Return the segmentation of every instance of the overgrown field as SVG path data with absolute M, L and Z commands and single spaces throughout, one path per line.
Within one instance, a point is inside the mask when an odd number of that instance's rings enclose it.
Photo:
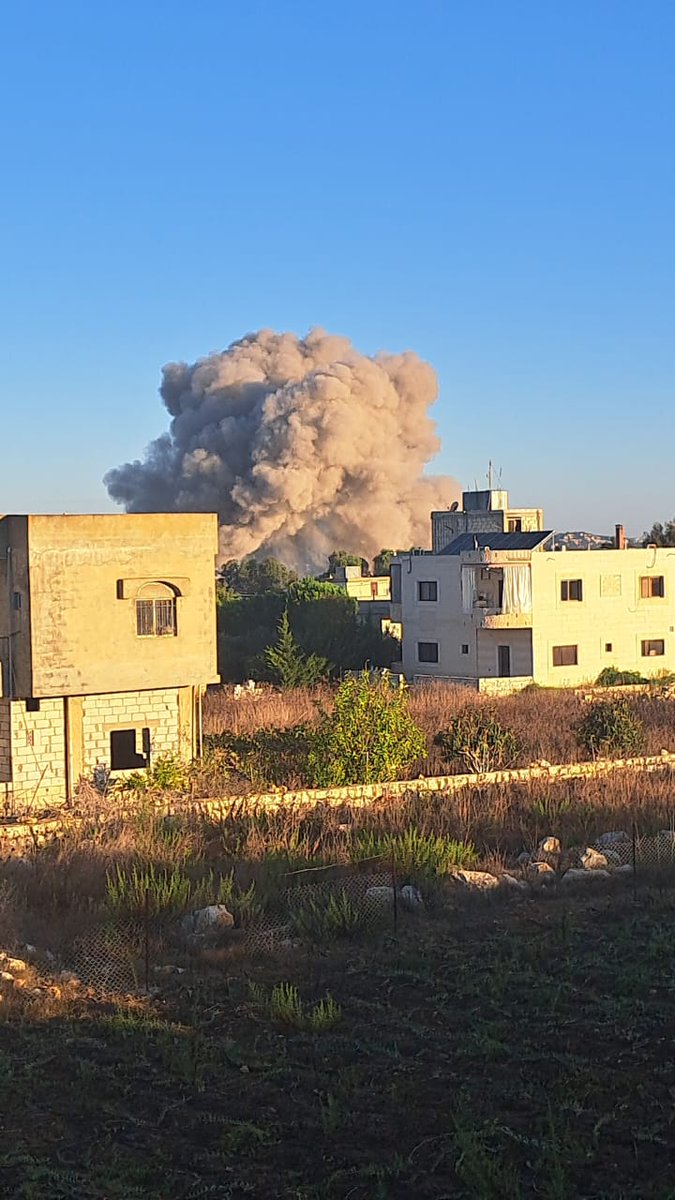
M 489 699 L 465 688 L 445 685 L 410 689 L 405 701 L 413 723 L 421 730 L 425 746 L 399 773 L 400 778 L 448 774 L 480 768 L 460 754 L 449 753 L 449 741 L 441 736 L 464 714 L 490 715 L 507 736 L 500 755 L 483 757 L 483 766 L 523 767 L 543 759 L 552 763 L 576 762 L 593 757 L 593 750 L 580 739 L 578 728 L 591 707 L 581 694 L 566 690 L 532 689 L 503 698 Z M 312 732 L 334 709 L 336 689 L 324 688 L 281 691 L 270 689 L 235 697 L 231 689 L 210 689 L 204 704 L 204 726 L 209 746 L 229 753 L 221 759 L 229 768 L 232 789 L 272 786 L 298 787 L 313 782 L 307 771 L 307 751 Z M 623 747 L 597 747 L 597 752 L 619 757 L 623 753 L 659 754 L 662 749 L 675 749 L 675 703 L 661 687 L 646 693 L 633 693 L 620 701 L 640 735 Z
M 607 1198 L 663 1200 L 673 1195 L 671 1160 L 675 1063 L 671 1032 L 675 1019 L 675 909 L 669 892 L 643 893 L 634 903 L 629 891 L 603 898 L 494 904 L 481 903 L 407 921 L 396 940 L 337 943 L 321 954 L 290 948 L 282 956 L 243 960 L 234 949 L 195 982 L 142 1002 L 99 998 L 68 984 L 45 1000 L 18 989 L 0 1008 L 0 1088 L 2 1092 L 1 1195 L 26 1200 L 190 1200 L 256 1197 L 284 1200 L 462 1200 Z

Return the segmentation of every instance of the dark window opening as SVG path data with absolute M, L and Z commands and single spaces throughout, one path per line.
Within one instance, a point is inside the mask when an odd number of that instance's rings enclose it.
M 462 644 L 461 651 L 462 655 L 468 655 L 469 653 L 469 645 L 467 644 Z
M 574 645 L 562 646 L 553 647 L 553 666 L 556 667 L 578 665 L 578 647 Z
M 390 567 L 391 591 L 391 599 L 392 603 L 401 603 L 401 564 L 392 564 Z
M 110 747 L 111 771 L 126 770 L 145 767 L 149 766 L 150 750 L 150 733 L 149 728 L 143 728 L 142 735 L 143 753 L 138 753 L 136 747 L 137 729 L 129 729 L 110 731 Z
M 583 582 L 580 578 L 573 580 L 561 580 L 561 601 L 583 601 Z
M 439 645 L 435 642 L 417 642 L 418 661 L 428 663 L 438 663 L 439 659 Z
M 436 580 L 420 580 L 418 583 L 418 601 L 437 601 L 438 597 L 438 585 Z
M 12 598 L 12 607 L 14 611 L 20 611 L 22 606 L 22 602 L 21 593 L 14 590 Z
M 508 533 L 521 532 L 522 530 L 522 518 L 508 518 Z
M 661 639 L 642 640 L 642 656 L 661 656 L 665 654 L 665 641 Z
M 498 676 L 503 677 L 511 677 L 511 648 L 507 645 L 500 645 L 498 648 Z
M 640 586 L 641 598 L 665 598 L 665 584 L 663 576 L 649 576 L 647 577 L 641 577 Z
M 174 597 L 170 599 L 140 599 L 136 601 L 136 613 L 137 635 L 142 637 L 149 636 L 175 636 L 177 632 L 176 611 L 176 601 Z
M 378 594 L 378 581 L 371 581 L 370 587 L 371 589 L 371 598 L 373 599 L 377 598 Z
M 32 697 L 26 700 L 26 712 L 40 712 L 40 700 Z
M 610 653 L 612 652 L 613 647 L 612 643 L 605 643 L 605 652 Z

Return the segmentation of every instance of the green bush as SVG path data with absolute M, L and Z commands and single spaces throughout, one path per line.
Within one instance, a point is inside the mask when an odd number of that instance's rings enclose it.
M 188 790 L 190 785 L 190 765 L 175 755 L 168 754 L 157 758 L 150 767 L 143 771 L 133 772 L 120 782 L 123 789 L 139 792 L 143 792 L 151 790 L 166 790 L 184 792 Z
M 371 783 L 395 780 L 426 754 L 426 738 L 409 713 L 406 694 L 392 688 L 387 678 L 372 681 L 366 671 L 342 681 L 337 691 L 333 713 L 324 715 L 313 737 L 308 756 L 308 781 L 317 786 L 338 786 L 355 783 Z
M 329 993 L 311 1008 L 306 1008 L 295 985 L 283 982 L 273 987 L 269 996 L 261 985 L 251 984 L 249 988 L 250 999 L 258 1010 L 273 1020 L 297 1030 L 309 1030 L 313 1032 L 322 1032 L 334 1027 L 341 1019 L 342 1013 L 341 1008 Z
M 369 831 L 359 832 L 353 851 L 353 858 L 357 861 L 382 856 L 394 862 L 400 874 L 414 878 L 438 876 L 448 874 L 453 870 L 471 867 L 476 863 L 478 856 L 473 845 L 430 833 L 426 834 L 411 826 L 401 834 L 390 833 L 380 834 Z
M 640 684 L 648 682 L 646 678 L 639 671 L 620 670 L 615 667 L 612 666 L 602 669 L 595 682 L 597 686 L 606 687 L 630 685 Z
M 296 641 L 291 630 L 287 608 L 279 620 L 277 642 L 265 648 L 264 659 L 273 681 L 283 689 L 306 687 L 312 687 L 325 680 L 330 673 L 331 663 L 321 655 L 304 653 Z
M 248 924 L 259 911 L 254 898 L 254 883 L 244 893 L 236 887 L 233 872 L 225 876 L 215 876 L 212 871 L 195 881 L 179 867 L 159 868 L 152 864 L 144 866 L 134 864 L 129 869 L 118 865 L 108 873 L 106 881 L 106 904 L 115 917 L 130 919 L 139 918 L 147 912 L 152 917 L 173 917 L 210 904 L 223 904 L 228 907 L 239 924 Z
M 356 903 L 344 889 L 337 892 L 320 893 L 315 896 L 298 898 L 295 903 L 291 903 L 291 923 L 294 935 L 316 944 L 320 944 L 342 939 L 351 939 L 362 935 L 373 923 L 374 915 L 368 908 Z
M 634 714 L 626 698 L 613 698 L 593 703 L 575 728 L 578 744 L 593 757 L 605 755 L 612 756 L 631 756 L 638 755 L 644 747 L 644 725 Z
M 225 731 L 221 733 L 208 735 L 205 739 L 206 754 L 226 753 L 231 763 L 256 787 L 275 786 L 288 786 L 306 779 L 308 770 L 308 755 L 316 732 L 311 726 L 300 724 L 282 728 L 263 728 L 250 735 L 238 735 Z
M 514 732 L 503 727 L 491 707 L 470 705 L 454 717 L 447 729 L 440 731 L 433 740 L 439 746 L 445 759 L 450 762 L 458 762 L 470 772 L 483 773 L 510 766 L 521 748 L 519 740 Z

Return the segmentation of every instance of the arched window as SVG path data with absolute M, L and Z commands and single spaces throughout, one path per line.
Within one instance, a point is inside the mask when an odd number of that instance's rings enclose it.
M 139 590 L 135 603 L 137 635 L 140 637 L 177 636 L 177 618 L 176 603 L 177 589 L 168 584 L 158 581 L 143 585 Z

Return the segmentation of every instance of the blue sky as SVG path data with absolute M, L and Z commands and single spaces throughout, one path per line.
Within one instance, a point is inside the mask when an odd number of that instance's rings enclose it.
M 293 0 L 83 3 L 38 0 L 4 7 L 0 22 L 0 364 L 4 443 L 0 511 L 111 510 L 101 479 L 107 469 L 137 455 L 167 424 L 157 391 L 163 362 L 198 357 L 262 326 L 304 333 L 314 324 L 350 336 L 361 351 L 413 349 L 435 366 L 441 383 L 436 418 L 444 447 L 434 467 L 467 483 L 482 478 L 492 457 L 516 503 L 543 504 L 551 527 L 607 530 L 622 519 L 633 534 L 675 513 L 673 470 L 675 355 L 675 5 L 617 0 L 404 2 Z

